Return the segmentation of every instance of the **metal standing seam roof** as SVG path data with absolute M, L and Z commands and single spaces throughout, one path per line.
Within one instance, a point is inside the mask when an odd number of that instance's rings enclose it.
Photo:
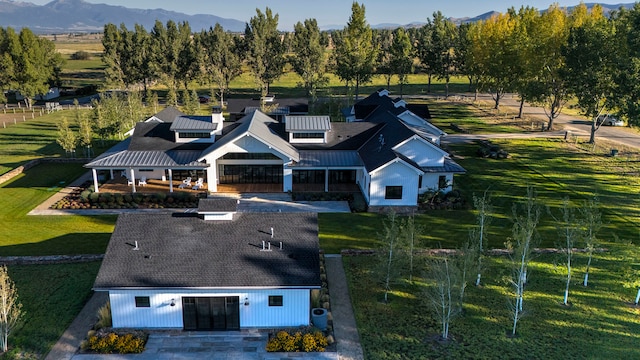
M 323 132 L 331 130 L 331 124 L 329 116 L 307 116 L 303 115 L 299 116 L 293 116 L 287 115 L 285 118 L 285 129 L 287 132 L 296 131 L 319 131 Z
M 445 157 L 444 161 L 444 165 L 440 167 L 420 167 L 426 173 L 466 173 L 465 169 L 450 158 Z
M 173 150 L 171 151 L 122 151 L 103 158 L 97 159 L 85 165 L 93 168 L 102 167 L 140 167 L 191 168 L 205 168 L 210 165 L 197 161 L 201 153 L 199 150 L 185 150 L 177 151 Z
M 212 118 L 209 116 L 180 116 L 175 119 L 171 125 L 170 130 L 173 131 L 187 130 L 188 131 L 195 131 L 199 130 L 212 131 L 216 130 L 217 124 L 212 122 Z
M 364 164 L 357 151 L 339 150 L 300 150 L 300 161 L 293 164 L 291 167 L 297 168 L 328 167 L 364 167 Z
M 163 122 L 173 122 L 175 118 L 180 117 L 178 116 L 182 116 L 186 115 L 174 107 L 170 106 L 169 106 L 164 109 L 151 117 L 149 118 L 155 118 Z
M 320 287 L 318 228 L 317 215 L 312 213 L 244 213 L 235 215 L 235 220 L 206 221 L 199 217 L 182 214 L 152 214 L 130 213 L 119 216 L 94 285 L 94 289 L 137 288 L 185 288 L 292 287 L 315 288 Z M 271 251 L 262 251 L 262 240 L 271 242 Z M 138 250 L 134 250 L 134 239 L 138 244 Z M 270 228 L 274 228 L 274 235 L 272 239 Z M 284 245 L 280 251 L 279 242 Z

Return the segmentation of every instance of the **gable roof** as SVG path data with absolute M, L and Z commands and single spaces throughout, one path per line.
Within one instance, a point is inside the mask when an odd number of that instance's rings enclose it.
M 270 146 L 294 161 L 299 161 L 299 157 L 298 150 L 281 137 L 277 132 L 271 129 L 269 125 L 273 124 L 277 124 L 277 122 L 265 114 L 259 111 L 254 111 L 236 122 L 237 125 L 230 131 L 224 134 L 221 138 L 204 150 L 201 156 L 201 161 L 207 155 L 235 141 L 241 137 L 249 135 Z
M 247 287 L 303 287 L 320 287 L 318 230 L 317 215 L 310 213 L 237 213 L 235 220 L 206 221 L 198 217 L 180 213 L 168 214 L 152 214 L 131 213 L 120 215 L 117 222 L 93 288 L 103 290 L 118 288 L 220 288 Z M 271 251 L 262 251 L 262 240 L 272 241 Z M 138 250 L 134 250 L 134 240 L 138 242 Z M 283 250 L 278 249 L 280 240 L 283 244 Z M 270 228 L 274 228 L 274 236 L 272 240 Z
M 163 122 L 173 122 L 176 118 L 180 116 L 184 116 L 185 114 L 180 111 L 176 108 L 171 106 L 168 106 L 156 114 L 149 118 L 150 119 L 154 118 L 159 120 Z

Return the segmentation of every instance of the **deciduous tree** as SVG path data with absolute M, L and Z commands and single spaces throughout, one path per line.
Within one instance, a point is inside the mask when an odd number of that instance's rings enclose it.
M 306 19 L 303 23 L 299 22 L 294 25 L 294 33 L 292 39 L 292 49 L 293 55 L 289 60 L 294 70 L 302 79 L 302 86 L 305 88 L 307 95 L 314 99 L 318 88 L 326 85 L 329 79 L 326 75 L 327 59 L 327 46 L 326 39 L 322 36 L 316 20 L 314 19 Z
M 372 77 L 378 55 L 378 51 L 373 42 L 373 36 L 372 31 L 365 18 L 365 6 L 354 2 L 352 5 L 352 13 L 346 26 L 336 38 L 334 52 L 334 58 L 336 65 L 336 75 L 348 84 L 355 83 L 355 98 L 358 99 L 360 85 L 369 82 Z
M 8 268 L 4 265 L 0 267 L 0 350 L 5 353 L 8 349 L 8 337 L 24 314 L 22 310 L 22 304 L 19 302 L 17 290 L 14 283 L 8 273 Z
M 245 43 L 247 47 L 247 60 L 250 68 L 255 78 L 256 84 L 261 91 L 263 96 L 269 93 L 270 84 L 281 76 L 286 62 L 284 55 L 285 48 L 280 34 L 277 29 L 279 17 L 279 14 L 273 14 L 271 9 L 267 7 L 264 13 L 256 8 L 256 15 L 250 19 L 246 26 L 245 33 Z

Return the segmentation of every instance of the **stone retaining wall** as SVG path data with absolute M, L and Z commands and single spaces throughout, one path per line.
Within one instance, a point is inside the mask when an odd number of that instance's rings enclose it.
M 86 158 L 41 158 L 39 159 L 32 160 L 4 174 L 0 175 L 0 184 L 4 183 L 21 174 L 25 171 L 38 165 L 42 163 L 86 163 L 92 159 Z

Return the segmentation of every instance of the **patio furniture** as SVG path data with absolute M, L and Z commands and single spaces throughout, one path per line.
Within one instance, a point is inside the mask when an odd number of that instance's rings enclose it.
M 133 185 L 134 185 L 134 181 L 127 178 L 127 184 L 128 186 Z
M 192 190 L 198 190 L 202 188 L 203 187 L 203 183 L 204 179 L 203 178 L 199 178 L 194 185 L 193 184 Z
M 183 183 L 179 185 L 180 190 L 181 189 L 191 186 L 191 177 L 188 177 L 181 182 Z
M 138 185 L 139 186 L 145 186 L 147 185 L 146 178 L 147 177 L 143 177 L 139 180 Z

